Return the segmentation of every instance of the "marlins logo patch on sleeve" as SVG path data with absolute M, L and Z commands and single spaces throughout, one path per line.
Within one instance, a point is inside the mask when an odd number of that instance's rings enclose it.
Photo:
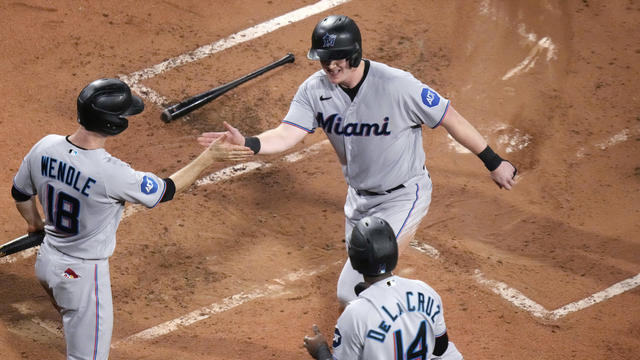
M 438 94 L 434 91 L 428 88 L 423 88 L 421 95 L 422 101 L 426 106 L 431 107 L 437 106 L 439 104 L 440 98 Z
M 338 347 L 341 343 L 341 340 L 342 338 L 339 330 L 336 326 L 334 333 L 333 344 L 333 348 L 334 348 Z
M 155 193 L 158 189 L 158 185 L 153 178 L 152 178 L 148 176 L 144 176 L 142 180 L 141 187 L 141 192 L 148 195 Z

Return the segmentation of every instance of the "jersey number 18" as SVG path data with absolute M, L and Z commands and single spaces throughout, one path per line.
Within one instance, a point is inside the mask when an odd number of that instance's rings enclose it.
M 51 185 L 47 185 L 47 194 L 46 215 L 49 222 L 54 225 L 56 229 L 71 235 L 76 235 L 78 232 L 78 219 L 80 208 L 80 203 L 77 199 L 62 191 L 58 192 L 56 197 L 56 189 Z

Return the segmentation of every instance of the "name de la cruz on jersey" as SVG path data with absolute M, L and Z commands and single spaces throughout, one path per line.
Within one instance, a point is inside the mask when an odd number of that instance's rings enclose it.
M 382 126 L 377 123 L 351 123 L 344 125 L 342 122 L 343 118 L 338 114 L 333 114 L 324 119 L 323 112 L 318 112 L 316 118 L 319 127 L 321 127 L 328 134 L 334 134 L 348 136 L 387 136 L 392 133 L 388 130 L 389 117 L 384 117 Z
M 71 187 L 83 195 L 89 197 L 88 191 L 93 183 L 97 183 L 95 179 L 88 177 L 81 181 L 80 179 L 82 174 L 80 170 L 76 170 L 73 166 L 67 164 L 54 158 L 43 155 L 41 159 L 41 175 L 52 179 L 57 180 Z
M 441 305 L 434 299 L 430 296 L 426 296 L 420 292 L 406 291 L 406 300 L 404 304 L 397 302 L 396 305 L 396 309 L 388 309 L 383 305 L 381 309 L 391 323 L 395 322 L 400 317 L 405 314 L 405 310 L 410 313 L 417 312 L 425 314 L 434 324 L 436 315 L 441 314 Z M 386 335 L 393 325 L 387 323 L 385 319 L 383 319 L 378 326 L 377 329 L 370 329 L 367 333 L 367 337 L 382 342 L 384 342 Z

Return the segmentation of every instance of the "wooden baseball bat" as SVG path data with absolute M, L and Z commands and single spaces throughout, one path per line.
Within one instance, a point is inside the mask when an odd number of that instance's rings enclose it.
M 178 103 L 168 107 L 164 110 L 161 116 L 162 120 L 167 123 L 185 115 L 199 108 L 215 99 L 223 94 L 245 82 L 254 78 L 266 72 L 288 63 L 292 63 L 296 60 L 292 53 L 288 53 L 286 56 L 279 60 L 265 66 L 255 71 L 235 80 L 215 88 L 206 91 L 188 98 Z

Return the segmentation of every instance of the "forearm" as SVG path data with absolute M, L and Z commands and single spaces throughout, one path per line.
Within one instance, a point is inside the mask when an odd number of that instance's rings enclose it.
M 41 230 L 44 228 L 44 223 L 38 211 L 36 203 L 36 198 L 35 196 L 30 199 L 26 201 L 16 202 L 16 207 L 21 215 L 25 220 L 27 222 L 28 232 L 33 232 Z
M 487 145 L 486 141 L 473 125 L 472 125 L 452 107 L 450 107 L 447 112 L 442 124 L 451 136 L 458 142 L 473 153 L 477 155 L 485 149 Z
M 260 149 L 259 154 L 276 154 L 288 150 L 294 146 L 306 136 L 306 132 L 291 125 L 282 123 L 278 127 L 266 131 L 256 136 L 260 141 Z
M 206 158 L 205 151 L 198 156 L 188 164 L 170 176 L 171 180 L 174 182 L 176 190 L 174 191 L 177 193 L 182 191 L 191 185 L 197 178 L 206 168 L 209 164 Z
M 510 190 L 515 183 L 515 177 L 517 173 L 517 169 L 509 162 L 503 159 L 489 147 L 487 143 L 482 136 L 467 120 L 451 107 L 450 107 L 442 123 L 442 124 L 453 138 L 480 158 L 486 167 L 491 173 L 491 178 L 500 188 L 504 188 Z

